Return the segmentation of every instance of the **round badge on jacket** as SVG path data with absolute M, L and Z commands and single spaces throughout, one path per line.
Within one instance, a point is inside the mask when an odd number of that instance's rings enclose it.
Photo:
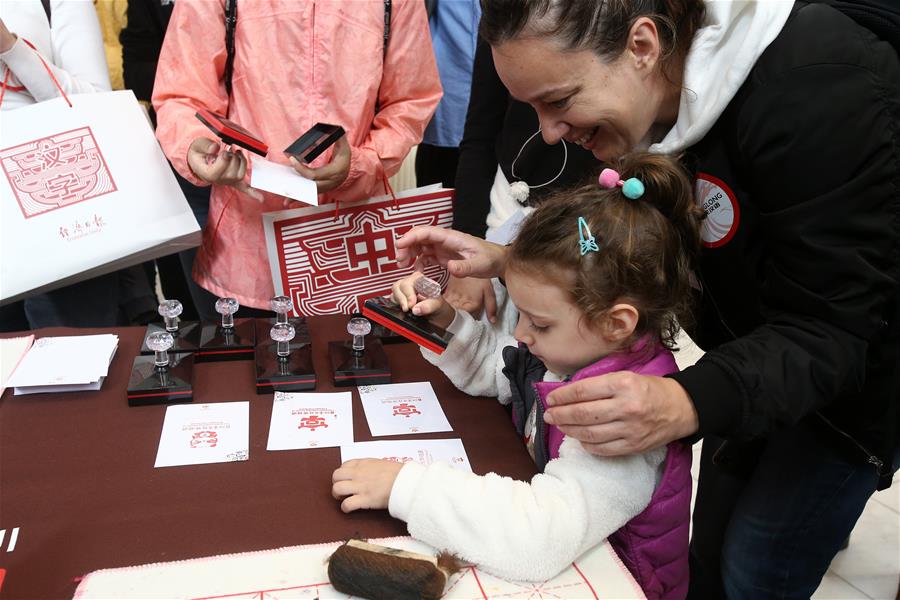
M 716 248 L 728 243 L 732 238 L 737 230 L 740 219 L 740 209 L 733 192 L 724 181 L 705 173 L 698 173 L 696 181 L 696 199 L 705 212 L 707 217 L 701 222 L 701 239 L 704 246 L 708 248 Z

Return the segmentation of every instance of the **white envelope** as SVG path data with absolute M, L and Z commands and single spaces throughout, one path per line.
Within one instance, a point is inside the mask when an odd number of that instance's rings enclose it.
M 108 373 L 109 365 L 117 348 L 118 336 L 111 334 L 47 337 L 36 340 L 7 382 L 7 386 L 16 388 L 38 386 L 67 386 L 93 384 Z
M 24 387 L 14 387 L 14 396 L 48 393 L 56 393 L 86 391 L 96 391 L 101 389 L 104 381 L 106 377 L 101 377 L 93 383 L 65 385 L 34 386 Z
M 289 166 L 272 162 L 256 155 L 250 154 L 252 165 L 250 184 L 251 187 L 283 196 L 314 206 L 318 206 L 318 195 L 316 183 L 299 175 L 294 169 Z

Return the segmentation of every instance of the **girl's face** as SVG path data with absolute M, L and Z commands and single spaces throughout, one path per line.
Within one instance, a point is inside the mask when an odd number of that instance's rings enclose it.
M 672 120 L 663 109 L 663 102 L 670 102 L 668 86 L 656 67 L 655 57 L 639 56 L 630 50 L 611 63 L 604 63 L 592 50 L 564 51 L 549 37 L 525 37 L 507 41 L 492 49 L 497 73 L 513 97 L 530 104 L 537 113 L 545 143 L 556 144 L 561 139 L 581 145 L 601 161 L 611 160 L 638 146 L 656 122 Z
M 516 340 L 527 345 L 530 351 L 546 365 L 549 370 L 559 375 L 569 376 L 618 349 L 618 345 L 607 340 L 597 327 L 588 327 L 586 316 L 571 300 L 567 292 L 558 286 L 529 273 L 518 270 L 507 270 L 506 281 L 508 293 L 520 314 L 514 333 Z

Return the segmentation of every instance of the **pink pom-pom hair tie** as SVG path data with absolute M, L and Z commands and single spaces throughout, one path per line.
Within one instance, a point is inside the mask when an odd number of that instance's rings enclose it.
M 644 186 L 641 181 L 636 178 L 631 178 L 623 181 L 617 171 L 609 168 L 605 168 L 601 172 L 598 178 L 598 182 L 601 187 L 609 189 L 617 187 L 621 187 L 624 195 L 628 198 L 634 200 L 639 198 L 644 194 L 645 190 Z

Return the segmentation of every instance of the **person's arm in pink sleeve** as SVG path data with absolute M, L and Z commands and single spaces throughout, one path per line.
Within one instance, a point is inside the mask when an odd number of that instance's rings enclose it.
M 214 138 L 213 134 L 194 116 L 199 107 L 221 114 L 228 113 L 228 98 L 224 84 L 223 75 L 226 58 L 224 6 L 222 1 L 198 0 L 180 0 L 175 4 L 159 59 L 152 100 L 157 116 L 157 137 L 166 155 L 179 173 L 194 184 L 209 185 L 193 173 L 187 162 L 188 148 L 197 137 Z
M 394 2 L 389 41 L 379 93 L 379 110 L 376 114 L 370 132 L 361 146 L 352 148 L 350 170 L 345 182 L 335 190 L 334 197 L 351 201 L 365 199 L 380 180 L 397 172 L 411 148 L 421 141 L 424 131 L 443 93 L 433 52 L 424 4 L 417 0 L 405 0 L 400 2 Z

